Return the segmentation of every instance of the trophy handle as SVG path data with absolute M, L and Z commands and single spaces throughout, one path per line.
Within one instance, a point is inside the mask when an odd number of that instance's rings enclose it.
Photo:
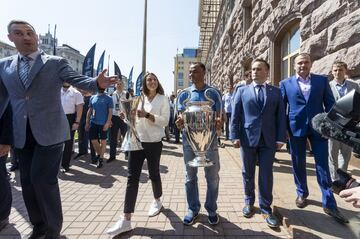
M 187 89 L 183 89 L 185 90 L 179 91 L 181 92 L 177 95 L 174 109 L 174 116 L 176 116 L 178 112 L 178 105 L 180 97 L 183 94 L 188 93 L 187 97 L 183 102 L 184 105 L 190 100 L 191 96 L 191 91 Z
M 220 104 L 220 111 L 219 113 L 221 118 L 223 110 L 222 98 L 220 94 L 216 89 L 212 88 L 207 88 L 209 89 L 206 89 L 204 93 L 205 97 L 208 101 L 212 102 L 212 106 L 213 104 L 214 106 L 215 102 L 208 94 L 208 92 L 215 92 L 216 95 Z

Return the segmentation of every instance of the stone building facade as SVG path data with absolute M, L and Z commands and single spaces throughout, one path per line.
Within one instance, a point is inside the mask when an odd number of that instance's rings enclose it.
M 0 41 L 0 59 L 3 58 L 16 54 L 17 52 L 16 48 L 4 42 Z
M 216 24 L 208 51 L 208 55 L 205 62 L 208 70 L 207 75 L 208 83 L 215 85 L 222 89 L 243 79 L 245 72 L 250 69 L 251 61 L 256 58 L 263 58 L 271 64 L 270 79 L 273 84 L 277 85 L 279 81 L 294 73 L 293 66 L 293 60 L 299 52 L 309 53 L 312 57 L 313 63 L 312 72 L 322 74 L 329 75 L 332 63 L 336 60 L 341 60 L 347 62 L 349 70 L 348 74 L 350 78 L 360 79 L 360 1 L 346 0 L 223 0 L 218 15 Z

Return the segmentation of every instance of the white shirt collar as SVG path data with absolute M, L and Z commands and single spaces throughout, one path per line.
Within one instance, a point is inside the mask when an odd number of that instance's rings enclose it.
M 35 60 L 40 53 L 40 52 L 39 48 L 38 50 L 34 52 L 27 55 L 28 58 L 31 58 L 31 60 Z M 19 58 L 20 59 L 21 59 L 25 56 L 23 55 L 19 53 L 18 52 Z

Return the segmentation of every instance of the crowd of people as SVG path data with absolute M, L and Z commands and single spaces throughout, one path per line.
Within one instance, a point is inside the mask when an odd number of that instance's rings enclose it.
M 360 92 L 359 85 L 346 77 L 347 64 L 337 61 L 332 66 L 333 81 L 329 82 L 327 77 L 311 73 L 311 56 L 301 52 L 294 60 L 295 75 L 281 81 L 279 87 L 269 84 L 269 63 L 262 59 L 254 59 L 246 79 L 235 86 L 230 86 L 221 99 L 213 95 L 205 95 L 206 89 L 218 89 L 207 84 L 205 78 L 206 69 L 202 62 L 191 63 L 189 76 L 193 84 L 186 90 L 191 93 L 187 99 L 173 95 L 166 97 L 162 85 L 154 73 L 146 73 L 142 84 L 142 97 L 135 97 L 138 102 L 135 110 L 130 112 L 135 119 L 135 131 L 142 147 L 138 150 L 124 152 L 128 165 L 128 176 L 122 217 L 106 232 L 110 235 L 116 235 L 132 230 L 131 218 L 135 208 L 142 166 L 146 158 L 154 199 L 147 214 L 151 217 L 158 215 L 162 209 L 162 184 L 159 170 L 164 138 L 169 139 L 172 132 L 175 136 L 175 142 L 180 143 L 180 133 L 185 127 L 183 113 L 186 108 L 186 101 L 205 101 L 210 97 L 213 102 L 212 111 L 216 112 L 215 124 L 216 132 L 220 132 L 225 122 L 225 140 L 232 140 L 234 147 L 240 149 L 245 200 L 242 212 L 244 217 L 249 218 L 255 214 L 255 167 L 259 166 L 258 185 L 260 211 L 269 227 L 276 228 L 280 225 L 279 220 L 272 212 L 273 165 L 276 151 L 289 144 L 297 196 L 295 203 L 298 208 L 307 207 L 309 194 L 306 175 L 306 150 L 308 141 L 314 154 L 316 174 L 322 195 L 322 205 L 324 212 L 343 224 L 349 222 L 338 209 L 331 187 L 331 182 L 337 179 L 336 168 L 347 169 L 352 149 L 343 143 L 322 137 L 311 127 L 311 120 L 316 114 L 329 111 L 335 101 L 354 89 Z M 33 231 L 27 238 L 33 239 L 37 238 L 58 239 L 62 228 L 63 218 L 58 179 L 59 170 L 65 173 L 70 171 L 75 131 L 78 131 L 78 153 L 74 158 L 79 158 L 91 152 L 91 162 L 98 168 L 102 168 L 108 138 L 110 142 L 110 155 L 106 162 L 116 160 L 119 138 L 125 138 L 127 127 L 122 101 L 136 99 L 117 76 L 106 76 L 106 69 L 96 77 L 88 77 L 76 73 L 63 58 L 46 54 L 38 48 L 38 37 L 33 26 L 27 22 L 15 20 L 8 23 L 8 37 L 16 46 L 18 54 L 0 60 L 0 230 L 8 225 L 12 199 L 5 163 L 8 154 L 13 148 L 13 157 L 18 160 L 23 197 Z M 192 225 L 198 217 L 201 207 L 198 184 L 198 168 L 188 164 L 196 155 L 187 137 L 182 134 L 182 144 L 185 173 L 185 190 L 188 208 L 183 220 L 184 225 Z M 208 214 L 209 225 L 219 224 L 217 201 L 220 181 L 219 173 L 220 169 L 219 140 L 213 140 L 205 155 L 214 165 L 204 168 L 207 188 L 204 206 Z M 340 196 L 360 208 L 360 187 L 341 191 Z M 110 97 L 105 90 L 114 85 L 116 89 Z

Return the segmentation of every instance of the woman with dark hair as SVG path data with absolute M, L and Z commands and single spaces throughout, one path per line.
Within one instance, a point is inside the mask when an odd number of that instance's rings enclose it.
M 162 149 L 162 139 L 165 135 L 164 128 L 168 125 L 170 112 L 169 102 L 159 81 L 154 73 L 147 73 L 144 77 L 142 84 L 142 89 L 144 96 L 138 106 L 137 111 L 137 117 L 135 127 L 142 145 L 143 149 L 129 152 L 128 167 L 128 177 L 124 207 L 124 216 L 111 228 L 106 232 L 111 235 L 115 235 L 132 230 L 131 221 L 131 215 L 134 211 L 139 185 L 139 180 L 143 163 L 146 157 L 149 173 L 149 177 L 152 184 L 154 200 L 151 205 L 148 214 L 150 217 L 158 214 L 162 208 L 162 204 L 160 199 L 162 195 L 162 185 L 160 175 L 160 160 Z

